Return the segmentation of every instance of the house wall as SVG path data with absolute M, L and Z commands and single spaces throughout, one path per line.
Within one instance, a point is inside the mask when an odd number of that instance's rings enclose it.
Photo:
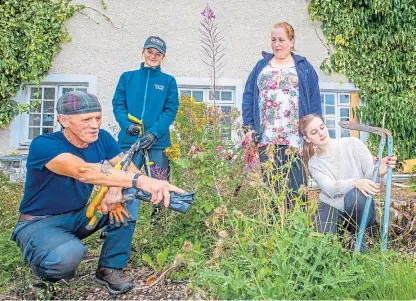
M 101 11 L 109 16 L 115 27 L 101 15 L 90 9 L 82 10 L 92 18 L 77 13 L 65 24 L 73 41 L 65 43 L 62 50 L 54 60 L 50 74 L 72 74 L 95 75 L 97 79 L 97 95 L 103 105 L 104 129 L 116 123 L 112 113 L 111 100 L 119 77 L 122 72 L 138 68 L 141 61 L 141 51 L 145 38 L 150 35 L 159 35 L 167 42 L 167 57 L 162 67 L 164 71 L 177 77 L 205 78 L 208 76 L 201 59 L 202 55 L 199 37 L 199 23 L 202 19 L 201 12 L 206 4 L 206 0 L 161 0 L 157 1 L 139 0 L 106 0 L 107 10 L 103 10 L 100 0 L 78 1 Z M 296 53 L 307 57 L 318 72 L 321 82 L 336 84 L 346 79 L 340 75 L 327 76 L 319 70 L 319 66 L 327 54 L 327 50 L 318 37 L 317 33 L 323 38 L 319 25 L 312 22 L 307 11 L 308 2 L 304 0 L 237 0 L 219 1 L 210 1 L 220 27 L 223 31 L 226 64 L 222 77 L 232 79 L 239 79 L 245 82 L 253 66 L 261 57 L 261 50 L 270 51 L 270 31 L 272 24 L 278 21 L 286 21 L 292 24 L 295 30 L 295 43 Z M 10 140 L 11 130 L 0 130 L 0 154 L 12 151 Z

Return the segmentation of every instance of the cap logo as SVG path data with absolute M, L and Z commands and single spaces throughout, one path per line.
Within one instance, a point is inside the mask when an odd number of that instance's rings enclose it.
M 163 43 L 163 42 L 158 39 L 154 38 L 151 38 L 151 42 L 152 42 L 161 46 L 165 45 Z

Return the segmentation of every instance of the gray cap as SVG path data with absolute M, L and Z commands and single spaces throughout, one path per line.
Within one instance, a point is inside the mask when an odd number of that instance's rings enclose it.
M 166 43 L 159 37 L 155 36 L 151 36 L 147 38 L 144 44 L 144 48 L 152 48 L 156 49 L 163 54 L 167 53 L 166 52 Z

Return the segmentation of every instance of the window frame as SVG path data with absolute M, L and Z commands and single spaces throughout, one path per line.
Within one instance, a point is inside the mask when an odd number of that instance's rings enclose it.
M 342 131 L 346 129 L 342 129 L 339 125 L 340 120 L 341 122 L 341 109 L 344 108 L 348 108 L 349 110 L 349 119 L 351 119 L 351 95 L 349 92 L 327 91 L 322 91 L 320 92 L 322 104 L 321 102 L 322 108 L 322 116 L 326 124 L 328 118 L 333 119 L 331 118 L 335 119 L 335 137 L 336 139 L 341 138 Z M 333 95 L 334 97 L 334 108 L 335 114 L 328 115 L 326 114 L 325 101 L 325 95 Z M 344 95 L 348 95 L 349 99 L 349 103 L 341 103 L 341 99 L 340 101 L 341 96 L 346 96 Z M 349 132 L 349 137 L 351 136 L 351 132 Z M 322 98 L 323 95 L 323 100 Z
M 29 112 L 25 121 L 26 125 L 24 131 L 24 137 L 23 144 L 30 144 L 33 139 L 29 138 L 30 129 L 33 128 L 39 128 L 41 133 L 43 126 L 42 127 L 44 111 L 43 113 L 44 101 L 44 89 L 47 88 L 54 88 L 55 91 L 54 100 L 53 125 L 48 128 L 52 128 L 53 131 L 55 131 L 56 115 L 55 111 L 56 107 L 56 101 L 57 97 L 58 89 L 56 85 L 28 85 L 27 102 L 25 103 L 30 105 L 32 99 L 31 96 L 31 90 L 32 88 L 36 89 L 41 88 L 42 90 L 42 98 L 39 100 L 41 101 L 40 106 L 40 111 L 39 113 L 35 112 L 36 113 L 32 115 L 39 114 L 40 116 L 40 122 L 39 126 L 31 126 L 30 123 L 30 116 L 32 112 Z
M 86 88 L 88 93 L 88 86 L 86 85 L 75 84 L 75 85 L 68 84 L 60 85 L 42 84 L 40 85 L 28 85 L 27 99 L 26 104 L 30 104 L 31 100 L 32 100 L 31 95 L 31 90 L 33 89 L 42 88 L 42 95 L 40 111 L 41 120 L 39 126 L 30 126 L 30 119 L 31 111 L 27 116 L 25 123 L 26 125 L 23 131 L 23 136 L 24 138 L 21 144 L 25 145 L 30 144 L 33 139 L 29 138 L 30 128 L 40 128 L 40 136 L 42 133 L 42 128 L 43 118 L 42 118 L 44 114 L 43 109 L 45 100 L 43 96 L 44 96 L 44 88 L 55 88 L 53 119 L 53 124 L 51 127 L 53 132 L 60 130 L 60 125 L 57 119 L 56 108 L 57 100 L 62 96 L 64 88 L 74 88 L 74 90 L 78 88 L 82 88 L 82 89 Z
M 30 89 L 27 87 L 37 87 L 41 86 L 48 87 L 57 87 L 54 93 L 58 93 L 60 86 L 81 87 L 86 87 L 88 92 L 93 94 L 97 94 L 97 75 L 73 74 L 49 74 L 42 80 L 40 84 L 35 84 L 31 83 L 24 89 L 19 90 L 13 99 L 18 103 L 25 104 L 30 104 Z M 10 130 L 9 147 L 14 149 L 23 150 L 27 150 L 29 147 L 32 139 L 28 139 L 29 129 L 29 114 L 23 113 L 14 117 L 10 124 Z M 57 95 L 55 94 L 54 115 L 54 124 L 53 131 L 56 131 L 60 129 L 60 125 L 57 121 L 56 112 L 56 107 Z

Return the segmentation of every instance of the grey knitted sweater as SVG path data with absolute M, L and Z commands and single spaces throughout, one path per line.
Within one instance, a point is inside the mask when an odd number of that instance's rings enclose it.
M 308 164 L 311 175 L 320 188 L 320 201 L 328 204 L 344 212 L 344 197 L 347 192 L 353 188 L 352 184 L 354 180 L 366 178 L 371 179 L 374 167 L 373 162 L 373 157 L 364 143 L 359 139 L 352 137 L 347 138 L 333 139 L 334 146 L 333 153 L 327 156 L 323 156 L 318 153 L 312 156 Z

